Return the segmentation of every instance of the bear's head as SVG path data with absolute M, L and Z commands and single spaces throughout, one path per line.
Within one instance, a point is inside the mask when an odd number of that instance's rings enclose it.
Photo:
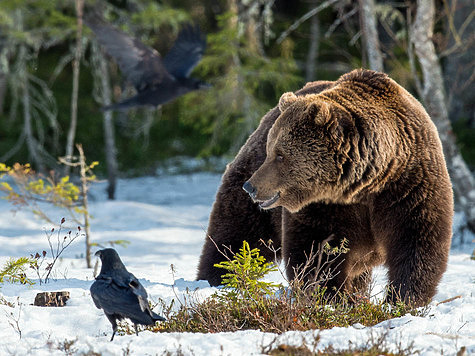
M 268 134 L 266 150 L 267 155 L 264 162 L 261 166 L 244 185 L 243 189 L 248 192 L 253 200 L 259 203 L 261 208 L 266 209 L 282 206 L 291 212 L 296 212 L 312 202 L 323 201 L 337 201 L 341 186 L 338 182 L 344 173 L 342 156 L 347 152 L 349 144 L 345 138 L 354 128 L 350 114 L 341 107 L 317 94 L 298 96 L 292 93 L 284 93 L 279 102 L 279 108 L 281 112 Z

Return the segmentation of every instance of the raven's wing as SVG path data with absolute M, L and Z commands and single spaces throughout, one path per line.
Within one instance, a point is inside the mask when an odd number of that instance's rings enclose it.
M 115 284 L 124 289 L 129 289 L 137 297 L 140 307 L 142 311 L 150 310 L 148 303 L 147 297 L 147 293 L 145 289 L 135 276 L 131 273 L 124 269 L 115 269 L 105 277 L 110 277 Z
M 129 286 L 134 294 L 137 296 L 141 310 L 144 311 L 149 311 L 150 313 L 150 308 L 148 302 L 147 295 L 146 291 L 139 281 L 134 277 L 129 282 Z
M 149 314 L 153 320 L 165 321 L 166 319 L 153 312 L 150 308 L 147 297 L 147 293 L 145 289 L 135 276 L 129 272 L 126 272 L 131 276 L 128 282 L 128 286 L 136 297 L 137 297 L 141 311 Z
M 198 64 L 202 57 L 206 47 L 206 36 L 202 34 L 198 26 L 193 26 L 188 23 L 180 32 L 174 44 L 163 60 L 163 64 L 169 73 L 178 78 L 183 78 L 188 77 L 194 67 Z
M 138 91 L 145 89 L 146 87 L 159 84 L 165 80 L 175 80 L 167 71 L 158 52 L 110 25 L 97 15 L 93 14 L 88 14 L 84 19 L 85 23 L 93 30 L 99 43 L 105 47 L 106 52 L 116 60 L 122 72 Z
M 98 309 L 102 309 L 101 303 L 101 299 L 97 296 L 100 294 L 103 287 L 103 283 L 102 281 L 98 281 L 96 280 L 91 286 L 90 288 L 91 296 L 95 305 Z
M 98 278 L 91 287 L 91 295 L 96 306 L 99 308 L 103 309 L 106 314 L 113 314 L 128 318 L 137 323 L 148 325 L 153 324 L 153 319 L 149 309 L 144 311 L 137 295 L 134 293 L 132 288 L 120 286 L 113 280 L 108 278 L 106 279 L 99 277 Z

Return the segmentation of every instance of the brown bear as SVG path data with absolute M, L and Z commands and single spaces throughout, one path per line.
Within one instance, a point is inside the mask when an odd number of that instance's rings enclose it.
M 316 270 L 312 278 L 319 281 L 324 273 L 327 290 L 342 290 L 349 293 L 366 291 L 372 268 L 383 263 L 388 269 L 388 301 L 394 302 L 400 299 L 417 307 L 430 301 L 446 268 L 452 233 L 453 199 L 451 185 L 436 127 L 420 103 L 408 92 L 385 74 L 367 70 L 355 70 L 334 81 L 309 83 L 297 93 L 283 93 L 278 106 L 264 116 L 259 126 L 226 169 L 211 213 L 207 235 L 200 260 L 198 278 L 208 280 L 211 285 L 219 285 L 223 271 L 212 266 L 224 259 L 222 252 L 230 249 L 236 253 L 245 239 L 253 247 L 259 247 L 266 260 L 273 259 L 275 253 L 263 246 L 262 241 L 272 240 L 274 247 L 279 249 L 278 259 L 284 259 L 287 277 L 294 278 L 316 247 L 327 241 L 332 246 L 339 246 L 343 239 L 347 239 L 349 252 L 333 257 L 333 270 L 330 274 L 313 260 Z

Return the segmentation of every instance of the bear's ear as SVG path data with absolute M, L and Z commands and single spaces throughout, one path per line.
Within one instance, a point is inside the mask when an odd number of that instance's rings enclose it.
M 310 117 L 314 119 L 316 123 L 321 125 L 326 123 L 331 119 L 331 115 L 330 106 L 329 104 L 325 102 L 321 102 L 315 103 L 314 102 L 309 105 L 307 109 L 307 113 Z
M 295 103 L 298 99 L 296 95 L 292 92 L 287 92 L 281 95 L 279 102 L 279 109 L 281 113 L 285 111 L 291 104 Z

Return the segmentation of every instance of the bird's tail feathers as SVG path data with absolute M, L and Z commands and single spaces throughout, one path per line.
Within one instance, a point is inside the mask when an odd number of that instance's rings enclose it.
M 127 110 L 132 107 L 140 106 L 140 104 L 137 99 L 137 96 L 135 96 L 115 104 L 105 106 L 101 108 L 101 111 L 105 112 L 106 111 L 112 110 L 123 111 Z
M 137 296 L 139 303 L 140 309 L 143 311 L 149 310 L 150 308 L 148 302 L 146 298 L 144 299 L 141 295 Z
M 165 321 L 166 319 L 159 315 L 155 313 L 151 310 L 147 300 L 145 297 L 145 300 L 142 296 L 138 296 L 139 305 L 142 311 L 144 312 L 148 310 L 150 314 L 150 316 L 154 322 L 157 321 Z
M 167 320 L 163 317 L 157 314 L 152 311 L 151 312 L 151 316 L 154 321 L 165 321 Z

